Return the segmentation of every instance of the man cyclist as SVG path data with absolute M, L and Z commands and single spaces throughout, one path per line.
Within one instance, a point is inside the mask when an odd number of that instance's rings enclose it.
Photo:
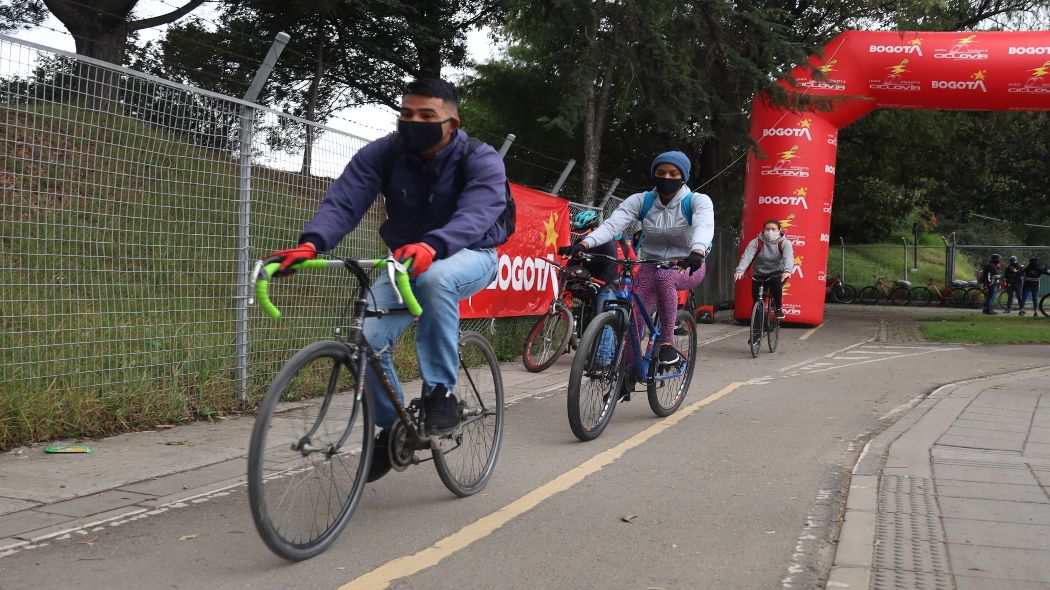
M 749 242 L 735 270 L 734 279 L 739 282 L 748 266 L 752 266 L 752 301 L 758 298 L 759 281 L 765 280 L 765 286 L 773 303 L 777 319 L 785 319 L 782 304 L 782 285 L 791 275 L 794 269 L 793 244 L 782 234 L 779 220 L 771 219 L 764 222 L 762 233 Z
M 471 139 L 460 128 L 457 91 L 448 81 L 423 78 L 407 84 L 402 99 L 396 133 L 373 141 L 358 151 L 328 190 L 314 218 L 306 224 L 296 247 L 273 253 L 283 258 L 279 273 L 294 264 L 334 248 L 358 224 L 381 192 L 384 196 L 386 220 L 379 227 L 380 236 L 398 261 L 411 261 L 410 272 L 414 292 L 424 311 L 417 324 L 416 349 L 422 380 L 426 430 L 430 434 L 447 434 L 459 425 L 459 409 L 454 390 L 458 365 L 459 301 L 479 292 L 495 279 L 497 267 L 496 247 L 508 238 L 507 210 L 509 197 L 504 163 L 493 147 Z M 399 397 L 405 399 L 394 369 L 391 351 L 395 340 L 414 321 L 408 314 L 366 319 L 363 333 L 373 348 L 381 353 L 381 365 Z M 376 480 L 390 469 L 387 449 L 389 429 L 398 417 L 373 371 L 366 380 L 376 402 L 375 422 L 381 429 L 368 481 Z M 386 274 L 381 273 L 373 288 L 372 308 L 389 309 L 400 307 Z

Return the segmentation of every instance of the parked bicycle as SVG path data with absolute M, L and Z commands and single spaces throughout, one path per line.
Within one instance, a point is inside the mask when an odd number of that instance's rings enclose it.
M 740 278 L 749 278 L 758 283 L 758 295 L 753 305 L 750 320 L 748 344 L 752 357 L 756 358 L 761 350 L 763 337 L 766 338 L 769 353 L 775 352 L 778 346 L 780 322 L 775 313 L 775 309 L 770 300 L 770 291 L 766 289 L 766 285 L 772 277 L 757 277 L 746 275 Z
M 588 321 L 594 316 L 592 301 L 603 285 L 602 281 L 593 278 L 584 267 L 568 268 L 554 261 L 544 260 L 558 269 L 560 280 L 560 296 L 554 300 L 546 313 L 538 319 L 529 332 L 524 343 L 522 357 L 525 368 L 531 372 L 540 372 L 548 368 L 563 354 L 575 349 L 578 345 Z
M 955 281 L 951 287 L 947 287 L 935 280 L 930 279 L 927 287 L 920 286 L 912 289 L 912 303 L 918 306 L 928 306 L 935 298 L 943 305 L 954 307 L 963 307 L 968 304 L 969 298 L 966 287 L 968 283 L 961 281 Z
M 855 287 L 844 283 L 840 277 L 832 277 L 827 279 L 826 286 L 825 301 L 844 304 L 852 303 L 857 298 L 857 291 Z
M 406 268 L 391 257 L 377 260 L 351 259 L 311 260 L 295 265 L 294 269 L 343 267 L 356 279 L 357 288 L 339 325 L 350 326 L 344 336 L 337 330 L 337 339 L 310 343 L 293 355 L 276 374 L 258 409 L 249 447 L 248 490 L 253 521 L 262 539 L 275 554 L 290 560 L 308 559 L 324 551 L 345 528 L 363 493 L 376 444 L 373 421 L 374 395 L 387 395 L 399 417 L 391 428 L 387 452 L 394 471 L 432 460 L 444 485 L 457 496 L 469 496 L 483 489 L 492 475 L 500 450 L 504 419 L 504 393 L 499 365 L 491 345 L 479 334 L 463 330 L 459 338 L 459 370 L 454 393 L 459 401 L 460 424 L 449 435 L 424 435 L 424 408 L 418 398 L 403 406 L 379 362 L 380 356 L 362 336 L 365 319 L 407 313 L 418 316 L 422 311 L 412 293 Z M 385 268 L 408 310 L 367 309 L 371 283 L 365 269 Z M 256 296 L 263 310 L 273 318 L 281 317 L 268 295 L 268 283 L 280 264 L 257 262 L 253 274 Z M 376 371 L 383 390 L 374 392 L 365 386 L 367 371 Z M 416 456 L 429 450 L 430 457 Z
M 896 306 L 903 306 L 908 304 L 911 300 L 911 283 L 908 281 L 897 280 L 891 285 L 885 281 L 883 276 L 873 275 L 876 281 L 875 285 L 870 285 L 861 289 L 859 293 L 859 299 L 861 303 L 869 305 L 876 304 L 883 299 Z
M 691 381 L 697 357 L 697 328 L 693 314 L 680 308 L 676 313 L 673 344 L 681 359 L 678 364 L 661 373 L 655 351 L 660 334 L 658 319 L 647 310 L 632 287 L 635 265 L 648 264 L 664 269 L 675 268 L 675 262 L 662 260 L 632 260 L 591 253 L 582 253 L 578 258 L 604 257 L 620 265 L 619 289 L 615 298 L 605 304 L 605 309 L 590 322 L 584 332 L 570 371 L 567 400 L 568 421 L 574 435 L 584 441 L 596 439 L 607 426 L 620 399 L 629 400 L 636 381 L 645 384 L 650 408 L 658 416 L 663 417 L 674 413 L 682 404 Z M 643 338 L 648 338 L 643 349 Z
M 983 284 L 976 281 L 968 282 L 969 287 L 967 290 L 969 308 L 980 308 L 984 306 L 989 294 L 990 288 L 990 284 Z M 1005 293 L 1005 282 L 1000 279 L 995 279 L 999 284 L 998 288 L 1000 293 Z M 1002 307 L 1005 308 L 1005 298 L 1002 303 Z

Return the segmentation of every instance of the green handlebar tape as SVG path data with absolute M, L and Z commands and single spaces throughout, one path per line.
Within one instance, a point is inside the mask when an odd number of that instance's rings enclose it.
M 313 259 L 300 262 L 292 266 L 293 269 L 315 269 L 326 268 L 328 265 L 328 261 L 324 259 Z
M 420 316 L 422 312 L 421 307 L 414 295 L 409 284 L 409 276 L 407 272 L 397 274 L 395 279 L 397 287 L 410 313 L 415 316 Z

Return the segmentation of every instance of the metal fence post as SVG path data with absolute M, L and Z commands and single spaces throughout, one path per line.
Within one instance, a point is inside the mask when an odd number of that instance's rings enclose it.
M 845 268 L 845 245 L 844 238 L 840 236 L 841 251 L 840 274 L 840 280 L 844 283 L 846 283 Z
M 249 336 L 248 331 L 248 303 L 249 299 L 251 258 L 250 245 L 250 214 L 253 134 L 255 110 L 247 106 L 241 106 L 239 143 L 240 161 L 237 226 L 237 282 L 235 332 L 235 377 L 239 404 L 243 407 L 247 405 Z M 276 37 L 266 57 L 260 66 L 243 98 L 252 103 L 257 99 L 264 84 L 290 37 L 287 33 L 279 32 Z
M 601 202 L 598 206 L 598 208 L 604 211 L 605 206 L 611 197 L 613 196 L 614 192 L 620 183 L 620 178 L 614 178 L 608 190 L 604 196 Z
M 499 150 L 499 154 L 501 159 L 505 157 L 514 141 L 516 140 L 516 134 L 507 134 L 504 142 Z
M 574 159 L 570 159 L 567 163 L 551 192 L 556 197 L 559 193 L 576 162 Z
M 902 235 L 903 249 L 903 254 L 904 280 L 907 281 L 908 279 L 908 262 L 907 243 L 906 238 Z

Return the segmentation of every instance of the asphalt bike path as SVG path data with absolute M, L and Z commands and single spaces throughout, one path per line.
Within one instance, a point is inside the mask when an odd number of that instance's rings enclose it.
M 782 329 L 779 352 L 750 359 L 740 325 L 700 325 L 701 357 L 689 394 L 679 413 L 663 420 L 653 416 L 642 392 L 618 407 L 609 427 L 598 440 L 580 444 L 567 428 L 564 389 L 570 356 L 537 377 L 505 364 L 508 410 L 503 450 L 494 477 L 482 494 L 462 500 L 451 497 L 428 464 L 371 483 L 347 530 L 327 552 L 305 563 L 289 564 L 267 552 L 253 529 L 243 486 L 236 484 L 145 516 L 138 515 L 15 547 L 0 558 L 0 588 L 284 588 L 445 587 L 468 588 L 725 588 L 816 587 L 829 572 L 850 469 L 865 442 L 900 416 L 899 408 L 948 381 L 1045 364 L 1045 347 L 967 347 L 921 342 L 904 322 L 883 322 L 853 307 L 830 313 L 828 323 L 816 330 Z M 239 424 L 230 436 L 244 436 Z M 0 462 L 0 476 L 12 472 Z

